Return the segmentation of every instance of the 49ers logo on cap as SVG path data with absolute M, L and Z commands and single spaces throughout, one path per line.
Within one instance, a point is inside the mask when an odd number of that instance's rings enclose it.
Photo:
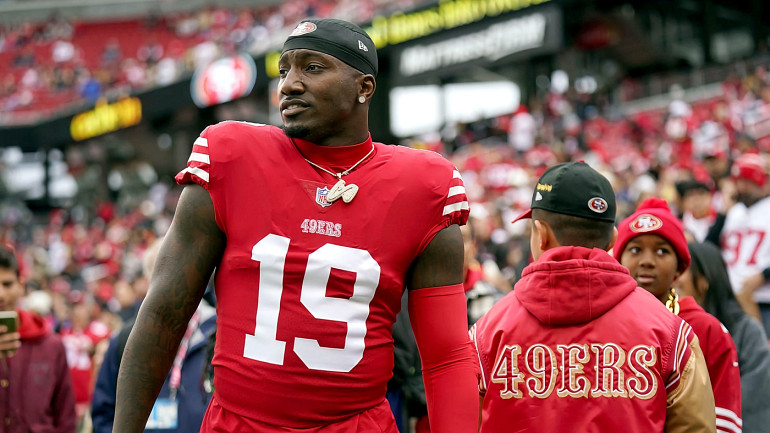
M 657 217 L 653 215 L 649 214 L 642 214 L 635 218 L 629 225 L 630 229 L 634 232 L 647 232 L 654 231 L 662 227 L 662 221 Z
M 289 36 L 298 36 L 313 32 L 317 29 L 316 24 L 309 22 L 302 22 L 293 30 Z
M 597 213 L 604 213 L 609 207 L 607 201 L 600 197 L 594 197 L 589 200 L 588 205 L 589 209 Z

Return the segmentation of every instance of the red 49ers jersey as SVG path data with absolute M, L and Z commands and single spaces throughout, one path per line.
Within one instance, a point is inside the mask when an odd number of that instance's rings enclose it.
M 215 399 L 228 411 L 277 426 L 304 428 L 330 424 L 382 403 L 393 366 L 392 326 L 399 311 L 405 276 L 413 260 L 421 253 L 438 231 L 452 224 L 465 224 L 469 207 L 458 171 L 446 160 L 436 153 L 367 142 L 345 147 L 321 147 L 299 139 L 291 140 L 279 128 L 241 122 L 224 122 L 207 128 L 196 141 L 186 169 L 176 176 L 180 184 L 195 182 L 206 188 L 212 198 L 217 223 L 228 239 L 216 277 L 218 327 L 215 354 Z M 336 173 L 365 160 L 342 179 L 360 188 L 351 202 L 326 200 L 328 192 L 338 179 L 310 165 L 305 158 Z

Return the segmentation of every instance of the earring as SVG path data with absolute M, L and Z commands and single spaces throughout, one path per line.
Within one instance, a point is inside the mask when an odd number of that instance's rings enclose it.
M 366 100 L 365 96 L 361 95 L 360 97 L 359 95 L 358 102 L 362 104 L 366 101 Z
M 668 299 L 665 304 L 666 308 L 676 315 L 678 315 L 680 308 L 678 302 L 678 295 L 673 287 L 670 290 Z

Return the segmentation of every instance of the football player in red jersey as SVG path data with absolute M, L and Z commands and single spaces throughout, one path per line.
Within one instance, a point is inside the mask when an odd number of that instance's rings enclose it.
M 179 341 L 215 267 L 218 314 L 217 338 L 214 359 L 214 394 L 201 430 L 207 432 L 258 431 L 348 433 L 397 431 L 385 394 L 394 363 L 392 330 L 404 288 L 409 288 L 409 312 L 422 360 L 431 430 L 435 433 L 475 431 L 477 422 L 476 373 L 469 341 L 462 278 L 463 245 L 459 226 L 466 222 L 469 208 L 460 174 L 446 159 L 434 153 L 373 142 L 368 130 L 368 105 L 376 87 L 377 57 L 374 43 L 359 27 L 337 19 L 314 19 L 301 22 L 285 42 L 279 62 L 280 78 L 278 93 L 284 128 L 240 122 L 224 122 L 206 128 L 196 141 L 186 168 L 176 178 L 185 188 L 156 264 L 150 289 L 127 344 L 119 376 L 115 432 L 140 432 L 170 366 Z M 172 401 L 166 411 L 174 416 Z

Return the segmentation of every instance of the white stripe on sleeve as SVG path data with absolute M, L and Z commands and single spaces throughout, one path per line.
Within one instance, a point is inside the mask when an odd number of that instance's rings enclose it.
M 687 340 L 688 337 L 692 331 L 692 328 L 688 325 L 685 333 L 683 337 L 683 342 L 684 344 L 681 351 L 678 355 L 678 359 L 676 361 L 679 367 L 682 363 L 688 345 Z
M 716 407 L 715 410 L 717 416 L 724 418 L 730 421 L 736 425 L 742 428 L 742 420 L 737 414 L 730 410 L 725 408 L 720 407 Z
M 686 345 L 686 340 L 682 342 L 683 335 L 683 331 L 685 327 L 685 323 L 683 320 L 680 324 L 676 340 L 675 341 L 675 349 L 673 358 L 674 362 L 674 366 L 672 371 L 673 377 L 664 385 L 667 390 L 671 385 L 675 383 L 679 380 L 681 372 L 679 370 L 680 366 L 679 361 L 679 351 L 681 350 L 683 354 L 686 349 L 683 345 Z
M 457 170 L 453 170 L 453 178 L 460 179 L 462 179 L 459 171 Z
M 198 145 L 204 147 L 208 147 L 208 143 L 206 138 L 203 137 L 199 137 L 194 141 L 194 145 Z
M 742 429 L 731 422 L 723 419 L 717 418 L 716 421 L 717 431 L 725 433 L 742 433 Z
M 187 167 L 184 171 L 192 174 L 198 177 L 206 182 L 209 182 L 209 173 L 202 169 L 194 167 Z
M 444 216 L 457 211 L 468 210 L 469 208 L 469 204 L 466 200 L 461 202 L 455 203 L 454 204 L 446 205 L 443 210 L 443 214 Z
M 447 197 L 451 197 L 456 195 L 465 194 L 466 192 L 464 186 L 455 186 L 450 188 Z
M 188 160 L 188 162 L 195 161 L 210 164 L 210 159 L 209 155 L 201 153 L 193 152 L 192 152 Z

